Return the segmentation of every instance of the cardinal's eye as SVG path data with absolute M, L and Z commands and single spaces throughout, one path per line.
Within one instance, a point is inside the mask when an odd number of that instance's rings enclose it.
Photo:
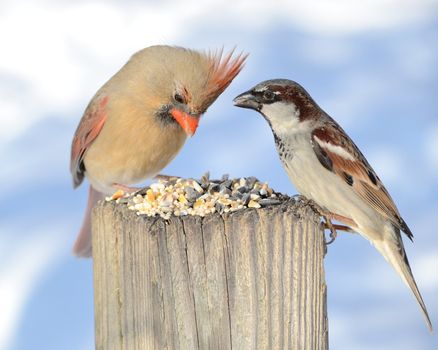
M 185 103 L 185 100 L 182 95 L 181 95 L 177 93 L 174 96 L 175 101 L 179 103 L 183 103 L 181 104 Z
M 268 90 L 266 90 L 263 94 L 263 98 L 268 101 L 272 101 L 275 97 L 275 95 L 272 91 Z

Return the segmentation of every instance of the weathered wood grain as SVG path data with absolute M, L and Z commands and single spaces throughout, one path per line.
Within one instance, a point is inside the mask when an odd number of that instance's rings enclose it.
M 178 218 L 172 217 L 169 222 L 154 218 L 139 217 L 124 206 L 111 202 L 101 203 L 93 210 L 93 244 L 96 344 L 97 349 L 328 349 L 328 339 L 326 305 L 326 289 L 323 266 L 324 248 L 323 236 L 318 219 L 311 209 L 290 200 L 280 205 L 259 209 L 246 209 L 224 216 L 214 214 L 204 218 L 192 216 Z

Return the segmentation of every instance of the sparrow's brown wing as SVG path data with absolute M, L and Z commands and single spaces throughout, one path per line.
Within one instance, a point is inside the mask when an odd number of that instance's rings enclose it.
M 316 129 L 312 132 L 312 142 L 313 148 L 321 164 L 326 168 L 339 176 L 361 197 L 372 207 L 382 215 L 390 220 L 393 224 L 404 232 L 412 240 L 413 235 L 408 227 L 400 215 L 397 208 L 385 187 L 365 158 L 355 144 L 335 121 L 332 120 L 323 127 Z
M 108 96 L 103 97 L 95 97 L 90 103 L 85 111 L 76 131 L 72 142 L 71 155 L 70 169 L 73 179 L 73 184 L 75 188 L 83 182 L 85 167 L 84 169 L 83 158 L 85 153 L 88 148 L 97 137 L 105 123 L 107 116 L 105 109 L 108 101 Z

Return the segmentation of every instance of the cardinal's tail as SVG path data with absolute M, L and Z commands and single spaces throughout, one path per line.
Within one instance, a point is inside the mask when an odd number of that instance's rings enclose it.
M 90 185 L 89 190 L 88 202 L 83 221 L 82 226 L 75 242 L 73 249 L 74 254 L 79 257 L 91 257 L 92 249 L 91 224 L 91 212 L 96 203 L 100 200 L 104 198 L 104 194 L 96 190 Z

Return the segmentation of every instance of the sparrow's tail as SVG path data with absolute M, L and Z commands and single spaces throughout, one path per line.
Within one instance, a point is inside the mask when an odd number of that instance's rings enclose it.
M 80 257 L 91 257 L 92 250 L 91 221 L 91 212 L 96 203 L 100 200 L 104 198 L 104 194 L 96 190 L 90 185 L 89 189 L 89 193 L 87 206 L 81 229 L 75 242 L 73 249 L 74 254 Z
M 431 333 L 433 331 L 432 324 L 425 305 L 412 273 L 407 257 L 399 230 L 394 228 L 390 239 L 386 239 L 378 242 L 373 242 L 375 246 L 384 257 L 394 268 L 405 283 L 412 291 L 420 307 L 426 323 Z

